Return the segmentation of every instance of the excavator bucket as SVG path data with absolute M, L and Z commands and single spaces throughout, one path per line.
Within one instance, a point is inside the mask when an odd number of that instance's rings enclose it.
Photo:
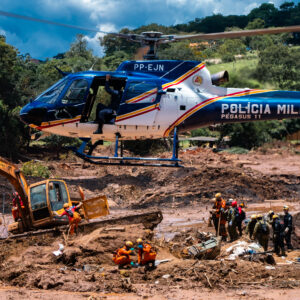
M 100 196 L 82 201 L 83 205 L 83 208 L 84 216 L 87 221 L 90 219 L 94 219 L 99 217 L 108 215 L 109 213 L 109 209 L 107 197 L 104 195 Z

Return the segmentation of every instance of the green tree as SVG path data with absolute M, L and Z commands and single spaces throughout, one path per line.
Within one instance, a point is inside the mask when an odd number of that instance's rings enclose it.
M 272 26 L 274 26 L 274 21 L 276 18 L 276 17 L 278 10 L 272 3 L 264 3 L 259 7 L 254 9 L 250 12 L 248 16 L 251 21 L 258 18 L 264 20 L 265 24 L 267 27 Z
M 195 53 L 195 52 L 190 46 L 190 42 L 188 41 L 183 41 L 185 42 L 181 42 L 170 44 L 166 49 L 159 51 L 158 55 L 160 59 L 181 60 L 201 60 L 201 57 Z
M 0 123 L 0 153 L 7 157 L 14 158 L 17 154 L 21 146 L 27 143 L 28 139 L 28 133 L 24 128 L 18 117 L 20 108 L 23 104 L 21 100 L 20 91 L 18 87 L 18 81 L 20 77 L 20 72 L 18 54 L 16 49 L 6 43 L 5 37 L 1 36 L 0 39 L 0 116 L 1 114 Z
M 229 141 L 230 146 L 235 146 L 242 147 L 248 149 L 262 145 L 262 144 L 271 140 L 270 136 L 265 129 L 264 122 L 248 122 L 244 123 L 226 124 L 221 126 L 220 134 L 220 139 L 226 136 L 230 136 L 230 143 Z
M 219 47 L 218 51 L 223 61 L 227 62 L 230 61 L 234 61 L 235 59 L 235 55 L 242 55 L 246 53 L 246 47 L 244 43 L 243 43 L 241 39 L 226 39 L 223 44 Z
M 102 60 L 102 66 L 104 70 L 108 70 L 113 71 L 117 69 L 117 68 L 123 61 L 128 60 L 130 59 L 130 55 L 128 54 L 124 51 L 115 51 L 114 54 L 113 54 L 109 56 L 105 56 Z
M 93 57 L 92 50 L 88 49 L 87 46 L 87 42 L 82 34 L 78 34 L 74 43 L 72 43 L 70 49 L 65 53 L 65 57 L 67 58 L 74 57 L 81 57 L 87 60 L 92 60 Z
M 293 51 L 286 46 L 282 45 L 274 45 L 260 52 L 259 57 L 259 62 L 257 66 L 256 74 L 259 80 L 263 82 L 270 82 L 281 89 L 300 90 L 300 51 Z

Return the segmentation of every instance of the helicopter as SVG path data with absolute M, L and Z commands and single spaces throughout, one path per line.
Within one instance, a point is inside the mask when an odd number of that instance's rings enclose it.
M 117 165 L 179 167 L 181 161 L 178 157 L 178 133 L 201 127 L 222 123 L 228 123 L 283 119 L 300 117 L 300 92 L 238 88 L 226 88 L 218 85 L 229 79 L 228 71 L 224 71 L 211 75 L 204 62 L 198 61 L 168 60 L 159 60 L 156 56 L 158 45 L 177 41 L 201 39 L 210 40 L 287 32 L 300 32 L 300 26 L 295 26 L 204 34 L 180 35 L 165 35 L 160 32 L 144 32 L 140 34 L 106 33 L 148 46 L 148 53 L 144 56 L 145 60 L 123 61 L 114 72 L 102 71 L 87 71 L 68 74 L 58 70 L 64 77 L 22 108 L 20 112 L 20 119 L 31 127 L 45 133 L 78 138 L 82 140 L 81 146 L 77 149 L 73 149 L 78 156 L 91 163 L 109 165 Z M 165 138 L 173 136 L 173 152 L 171 158 L 151 158 L 129 157 L 123 156 L 123 140 L 152 139 Z M 111 112 L 102 123 L 99 131 L 99 120 L 91 115 L 95 109 L 97 94 L 103 88 L 117 91 L 119 95 L 117 106 L 113 108 L 108 105 L 104 109 L 110 108 Z M 103 140 L 115 141 L 115 151 L 114 156 L 94 156 L 93 151 Z M 51 22 L 51 24 L 70 27 L 69 25 Z M 5 13 L 6 16 L 19 17 L 21 16 Z M 90 142 L 92 145 L 89 151 L 85 150 Z M 121 145 L 121 152 L 119 156 L 119 141 Z M 46 21 L 28 18 L 32 21 Z

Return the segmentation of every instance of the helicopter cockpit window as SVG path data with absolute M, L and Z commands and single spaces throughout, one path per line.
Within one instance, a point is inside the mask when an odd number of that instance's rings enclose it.
M 67 80 L 63 79 L 62 80 L 52 87 L 50 87 L 47 91 L 36 98 L 35 100 L 38 100 L 47 103 L 51 104 L 55 103 L 62 91 L 66 85 L 67 84 Z
M 152 103 L 156 101 L 157 93 L 158 89 L 156 83 L 150 82 L 144 82 L 138 81 L 140 82 L 135 81 L 137 82 L 130 82 L 127 87 L 125 93 L 125 98 L 124 98 L 127 103 L 137 103 L 134 101 L 139 100 L 138 103 Z M 139 99 L 140 97 L 141 95 L 141 99 Z
M 82 79 L 77 79 L 79 80 L 74 80 L 70 86 L 62 100 L 62 104 L 77 103 L 83 102 L 85 100 L 84 98 L 88 88 L 88 83 L 86 80 Z

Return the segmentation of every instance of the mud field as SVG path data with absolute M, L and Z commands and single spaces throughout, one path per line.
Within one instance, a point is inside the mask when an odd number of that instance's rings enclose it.
M 125 168 L 92 166 L 70 157 L 63 162 L 57 161 L 45 162 L 49 167 L 53 177 L 65 179 L 71 190 L 73 198 L 78 198 L 77 187 L 81 186 L 88 197 L 101 193 L 106 194 L 109 200 L 112 215 L 117 215 L 121 212 L 133 212 L 153 207 L 162 209 L 164 219 L 152 232 L 141 225 L 118 225 L 102 227 L 87 234 L 82 233 L 66 242 L 63 236 L 54 237 L 50 235 L 33 237 L 8 241 L 0 241 L 0 299 L 184 299 L 300 299 L 300 264 L 295 261 L 300 255 L 300 251 L 296 249 L 285 258 L 274 256 L 275 262 L 271 263 L 261 258 L 256 258 L 251 261 L 247 257 L 229 260 L 227 249 L 234 244 L 222 243 L 220 253 L 215 260 L 196 260 L 184 256 L 184 248 L 202 241 L 204 237 L 215 231 L 207 223 L 213 196 L 217 192 L 221 192 L 225 199 L 232 198 L 245 201 L 247 216 L 259 212 L 266 212 L 272 209 L 277 213 L 282 213 L 282 206 L 288 203 L 295 219 L 294 247 L 299 249 L 300 233 L 300 162 L 299 149 L 280 147 L 267 150 L 263 149 L 243 155 L 216 153 L 206 149 L 187 150 L 179 154 L 187 167 L 183 169 L 144 168 L 130 167 Z M 155 270 L 147 271 L 142 268 L 134 268 L 120 271 L 112 262 L 112 253 L 127 240 L 135 241 L 139 236 L 152 242 L 158 253 L 157 260 L 170 260 L 157 266 Z M 0 192 L 10 192 L 11 188 L 1 177 Z M 52 252 L 58 250 L 60 242 L 65 245 L 62 256 L 55 257 Z M 41 179 L 29 178 L 31 183 Z M 251 242 L 243 236 L 242 241 Z M 9 221 L 10 217 L 6 215 L 4 220 Z

